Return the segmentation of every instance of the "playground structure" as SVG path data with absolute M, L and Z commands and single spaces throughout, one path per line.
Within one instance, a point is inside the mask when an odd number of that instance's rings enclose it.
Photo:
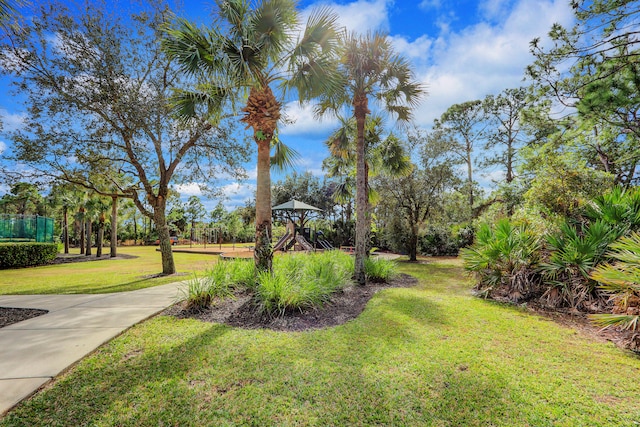
M 288 220 L 285 234 L 279 238 L 273 248 L 274 252 L 279 251 L 300 250 L 309 251 L 333 249 L 332 245 L 327 241 L 321 238 L 323 233 L 315 232 L 312 240 L 311 235 L 311 230 L 304 227 L 305 223 L 310 219 L 310 215 L 321 210 L 318 208 L 296 200 L 291 200 L 280 205 L 273 207 L 273 211 L 282 211 Z
M 313 232 L 313 237 L 311 229 L 304 226 L 314 212 L 320 212 L 320 209 L 295 200 L 292 200 L 286 203 L 273 207 L 274 211 L 283 213 L 287 220 L 285 234 L 278 239 L 273 247 L 273 252 L 302 251 L 312 252 L 313 251 L 334 249 L 332 245 L 324 239 L 321 231 Z M 220 237 L 220 230 L 206 227 L 196 229 L 193 234 L 194 240 L 190 241 L 189 248 L 181 247 L 174 249 L 175 252 L 192 252 L 218 254 L 224 259 L 253 258 L 253 247 L 245 244 L 235 244 L 231 247 L 226 245 L 223 247 Z

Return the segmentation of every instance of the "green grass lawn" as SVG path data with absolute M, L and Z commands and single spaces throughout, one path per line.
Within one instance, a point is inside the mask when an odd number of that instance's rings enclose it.
M 60 294 L 83 293 L 106 293 L 133 290 L 187 279 L 192 276 L 174 276 L 151 278 L 147 277 L 162 272 L 161 257 L 155 246 L 118 247 L 118 254 L 133 255 L 136 259 L 124 259 L 104 260 L 44 266 L 29 268 L 5 270 L 0 270 L 0 294 Z M 203 271 L 218 260 L 218 255 L 185 253 L 173 253 L 178 273 L 190 273 Z
M 472 297 L 458 261 L 440 261 L 427 264 L 402 264 L 401 270 L 420 278 L 420 286 L 407 289 L 388 289 L 374 296 L 361 316 L 345 325 L 324 330 L 293 333 L 241 329 L 193 320 L 159 316 L 135 327 L 98 350 L 3 419 L 0 426 L 114 426 L 209 426 L 244 425 L 267 426 L 332 426 L 357 425 L 416 426 L 635 426 L 640 420 L 640 359 L 609 344 L 592 341 L 575 331 L 517 309 Z

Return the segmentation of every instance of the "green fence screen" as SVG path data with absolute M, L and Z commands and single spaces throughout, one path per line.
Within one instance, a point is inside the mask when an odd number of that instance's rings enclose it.
M 10 215 L 4 214 L 0 216 L 0 242 L 34 241 L 37 242 L 54 242 L 54 219 L 41 216 L 17 215 Z

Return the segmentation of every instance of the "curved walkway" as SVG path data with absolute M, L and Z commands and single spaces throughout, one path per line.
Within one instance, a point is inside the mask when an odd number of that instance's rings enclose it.
M 98 347 L 134 325 L 160 312 L 177 300 L 179 286 L 182 282 L 127 292 L 107 294 L 79 295 L 0 295 L 0 306 L 7 307 L 45 309 L 47 314 L 11 325 L 0 329 L 0 416 Z

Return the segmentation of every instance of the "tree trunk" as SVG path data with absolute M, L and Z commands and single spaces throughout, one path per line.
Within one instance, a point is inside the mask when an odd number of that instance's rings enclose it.
M 411 234 L 409 240 L 409 262 L 417 262 L 417 253 L 418 233 L 418 229 L 417 224 L 413 223 L 410 228 Z
M 80 219 L 80 239 L 79 243 L 80 249 L 80 254 L 84 254 L 85 252 L 85 226 L 86 228 L 85 221 L 86 221 L 85 217 L 84 208 L 80 208 L 80 214 L 81 212 Z
M 86 242 L 85 256 L 90 256 L 92 253 L 91 247 L 92 239 L 92 221 L 89 219 L 85 219 L 85 230 L 86 228 L 85 237 Z
M 137 246 L 138 231 L 137 228 L 137 219 L 134 213 L 133 218 L 134 236 L 134 246 Z M 143 216 L 143 220 L 144 222 L 144 218 Z
M 65 254 L 69 254 L 69 236 L 68 225 L 69 227 L 68 220 L 68 208 L 67 206 L 63 206 L 63 232 L 64 252 Z
M 470 215 L 469 219 L 471 220 L 473 217 L 473 206 L 474 202 L 473 183 L 473 170 L 471 154 L 471 150 L 467 148 L 467 157 L 466 161 L 467 165 L 468 180 L 468 184 L 469 188 L 468 187 L 469 194 L 468 198 L 469 202 L 469 209 Z
M 104 234 L 104 225 L 105 225 L 103 221 L 98 222 L 98 229 L 96 243 L 96 257 L 99 258 L 102 256 L 102 250 Z
M 356 119 L 357 129 L 356 164 L 356 226 L 355 259 L 354 278 L 357 284 L 362 285 L 366 285 L 366 278 L 364 268 L 364 262 L 366 257 L 370 226 L 367 205 L 367 199 L 365 153 L 366 149 L 365 144 L 365 125 L 366 115 L 368 111 L 366 94 L 354 99 L 354 114 Z
M 112 202 L 111 223 L 110 246 L 110 257 L 117 257 L 117 228 L 118 196 L 112 196 Z
M 261 140 L 255 139 L 258 146 L 257 175 L 256 202 L 256 223 L 255 242 L 254 259 L 256 268 L 258 272 L 266 271 L 271 272 L 273 254 L 271 242 L 272 229 L 271 190 L 270 167 L 270 139 L 266 139 Z
M 162 275 L 168 275 L 175 274 L 176 272 L 175 264 L 172 252 L 169 230 L 166 220 L 165 213 L 166 206 L 165 199 L 159 196 L 158 201 L 154 207 L 154 218 L 153 218 L 159 238 L 162 263 Z

